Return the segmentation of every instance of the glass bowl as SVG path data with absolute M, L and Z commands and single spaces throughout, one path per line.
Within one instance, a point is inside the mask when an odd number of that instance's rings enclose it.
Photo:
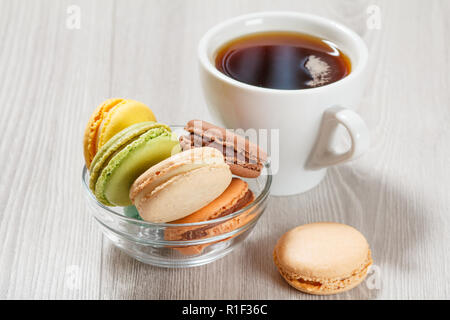
M 266 208 L 272 177 L 270 173 L 270 162 L 264 165 L 262 173 L 258 178 L 250 179 L 240 178 L 247 182 L 250 189 L 254 194 L 255 199 L 252 203 L 238 211 L 226 216 L 202 222 L 181 224 L 161 223 L 152 223 L 141 220 L 134 206 L 126 207 L 108 207 L 98 202 L 89 188 L 89 173 L 85 166 L 82 170 L 82 179 L 86 197 L 94 218 L 99 224 L 104 235 L 116 246 L 132 257 L 144 263 L 160 267 L 175 268 L 193 267 L 209 263 L 226 255 L 236 248 L 248 237 Z M 180 135 L 185 133 L 182 126 L 171 126 L 172 131 Z

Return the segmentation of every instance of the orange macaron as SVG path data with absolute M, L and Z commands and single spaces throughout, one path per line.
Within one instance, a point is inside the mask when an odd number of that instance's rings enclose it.
M 226 216 L 240 210 L 250 204 L 254 200 L 254 196 L 247 183 L 239 178 L 233 178 L 226 190 L 217 198 L 202 208 L 191 214 L 181 219 L 170 222 L 172 224 L 181 224 L 208 221 Z M 221 223 L 215 224 L 209 226 L 185 227 L 176 227 L 167 229 L 164 237 L 168 240 L 193 240 L 212 237 L 218 235 L 227 233 L 237 229 L 249 222 L 254 216 L 248 212 L 244 212 L 231 219 L 225 221 Z M 187 255 L 191 255 L 201 253 L 204 248 L 210 244 L 198 245 L 176 248 L 180 252 Z

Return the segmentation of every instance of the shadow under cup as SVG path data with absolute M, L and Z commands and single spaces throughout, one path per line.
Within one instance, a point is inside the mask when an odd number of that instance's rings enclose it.
M 258 130 L 263 129 L 269 131 L 270 141 L 267 151 L 270 156 L 273 179 L 271 195 L 294 195 L 310 190 L 324 178 L 327 166 L 343 162 L 343 157 L 338 161 L 321 166 L 310 166 L 310 162 L 320 135 L 323 131 L 323 119 L 326 111 L 335 106 L 354 110 L 361 100 L 366 81 L 365 72 L 368 56 L 368 50 L 363 40 L 349 28 L 325 18 L 303 13 L 274 11 L 250 14 L 234 18 L 217 25 L 209 30 L 200 41 L 198 48 L 198 56 L 200 64 L 200 78 L 206 102 L 215 122 L 231 129 Z M 215 61 L 218 50 L 225 44 L 242 36 L 271 31 L 285 31 L 307 34 L 333 42 L 351 61 L 351 72 L 340 80 L 315 88 L 289 90 L 266 88 L 250 85 L 236 80 L 224 74 L 216 68 Z M 332 138 L 336 130 L 330 133 L 330 146 Z M 336 153 L 330 149 L 329 154 Z M 345 161 L 350 160 L 348 156 Z

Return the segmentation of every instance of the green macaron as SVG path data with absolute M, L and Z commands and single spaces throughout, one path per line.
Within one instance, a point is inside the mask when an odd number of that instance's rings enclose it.
M 129 194 L 130 187 L 137 177 L 152 166 L 176 153 L 180 152 L 181 149 L 176 135 L 172 133 L 169 127 L 165 125 L 153 122 L 143 122 L 131 126 L 118 133 L 114 136 L 98 151 L 91 164 L 90 177 L 89 185 L 96 198 L 102 203 L 109 206 L 126 206 L 131 205 Z

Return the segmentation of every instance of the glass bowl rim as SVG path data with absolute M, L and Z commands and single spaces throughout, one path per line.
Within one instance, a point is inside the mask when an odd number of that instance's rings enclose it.
M 218 218 L 205 221 L 178 224 L 168 223 L 154 223 L 129 217 L 119 213 L 107 206 L 99 202 L 89 188 L 86 177 L 90 175 L 85 165 L 83 165 L 82 174 L 82 181 L 85 191 L 94 202 L 102 209 L 112 214 L 122 220 L 135 224 L 139 224 L 143 226 L 155 228 L 168 227 L 173 227 L 206 226 L 212 224 L 221 223 L 229 220 L 255 207 L 259 207 L 268 196 L 269 194 L 272 181 L 272 175 L 270 171 L 270 160 L 263 164 L 266 169 L 266 181 L 264 186 L 257 198 L 252 202 L 250 204 L 239 210 L 223 217 Z M 172 127 L 178 127 L 177 125 Z

